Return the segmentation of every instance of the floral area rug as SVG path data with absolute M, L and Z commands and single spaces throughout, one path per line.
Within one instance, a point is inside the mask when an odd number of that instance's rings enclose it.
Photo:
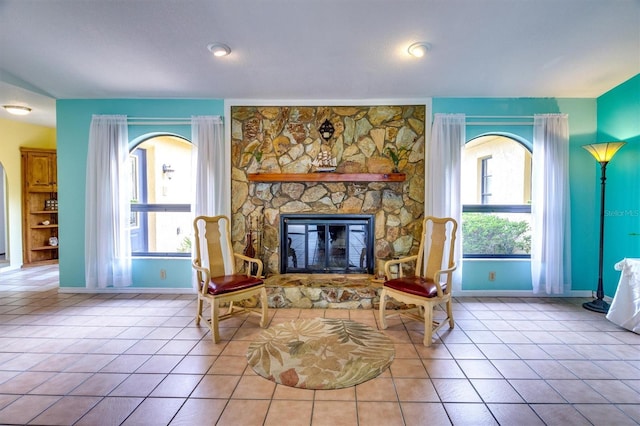
M 250 344 L 247 354 L 249 364 L 257 374 L 282 385 L 310 389 L 335 389 L 353 386 L 376 377 L 389 367 L 395 356 L 394 344 L 388 337 L 369 326 L 350 320 L 322 318 L 300 319 L 276 325 L 262 331 L 256 340 Z

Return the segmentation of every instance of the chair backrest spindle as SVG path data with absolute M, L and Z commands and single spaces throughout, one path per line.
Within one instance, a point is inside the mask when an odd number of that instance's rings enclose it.
M 430 235 L 428 239 L 424 238 L 429 245 L 428 255 L 426 269 L 426 277 L 431 279 L 436 271 L 442 268 L 445 248 L 444 246 L 446 238 L 445 233 L 446 229 L 444 224 L 431 222 Z
M 205 224 L 205 236 L 207 244 L 207 255 L 209 263 L 209 269 L 212 277 L 226 275 L 223 261 L 222 238 L 220 230 L 221 222 L 219 221 L 207 221 Z

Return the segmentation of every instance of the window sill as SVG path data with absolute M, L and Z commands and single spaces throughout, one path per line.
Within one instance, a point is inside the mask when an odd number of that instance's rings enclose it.
M 174 256 L 160 255 L 156 256 L 152 255 L 134 255 L 136 254 L 132 255 L 132 259 L 138 260 L 139 259 L 161 260 L 189 260 L 191 259 L 190 255 L 188 256 Z
M 464 262 L 475 262 L 484 261 L 482 262 L 491 261 L 523 261 L 530 262 L 532 258 L 528 257 L 467 257 L 463 257 L 462 260 Z

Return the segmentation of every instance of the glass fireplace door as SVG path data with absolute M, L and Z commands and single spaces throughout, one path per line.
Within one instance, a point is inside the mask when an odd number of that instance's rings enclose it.
M 281 221 L 281 273 L 305 272 L 310 273 L 371 273 L 373 261 L 373 218 L 367 217 L 363 219 L 362 215 L 342 216 L 336 217 L 332 215 L 295 215 L 289 215 Z
M 309 225 L 307 233 L 308 242 L 307 259 L 308 268 L 313 271 L 331 272 L 338 271 L 344 271 L 347 266 L 347 249 L 346 241 L 348 237 L 346 225 L 335 225 L 322 224 L 318 225 Z

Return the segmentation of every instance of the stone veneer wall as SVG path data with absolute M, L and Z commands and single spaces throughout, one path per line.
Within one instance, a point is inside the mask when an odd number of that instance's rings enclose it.
M 265 265 L 265 274 L 270 275 L 279 272 L 279 213 L 366 213 L 375 215 L 375 259 L 387 258 L 408 253 L 419 244 L 419 235 L 424 209 L 424 157 L 425 107 L 421 105 L 403 106 L 275 106 L 271 107 L 235 106 L 231 108 L 231 148 L 232 238 L 235 251 L 243 252 L 250 227 L 253 231 L 257 250 Z M 329 150 L 339 163 L 336 172 L 353 173 L 390 173 L 394 166 L 386 154 L 387 148 L 404 148 L 409 150 L 398 169 L 407 176 L 405 182 L 323 182 L 299 183 L 295 182 L 271 183 L 249 182 L 247 173 L 313 173 L 312 162 L 322 150 Z M 328 142 L 321 138 L 318 129 L 326 118 L 332 123 L 336 131 Z

